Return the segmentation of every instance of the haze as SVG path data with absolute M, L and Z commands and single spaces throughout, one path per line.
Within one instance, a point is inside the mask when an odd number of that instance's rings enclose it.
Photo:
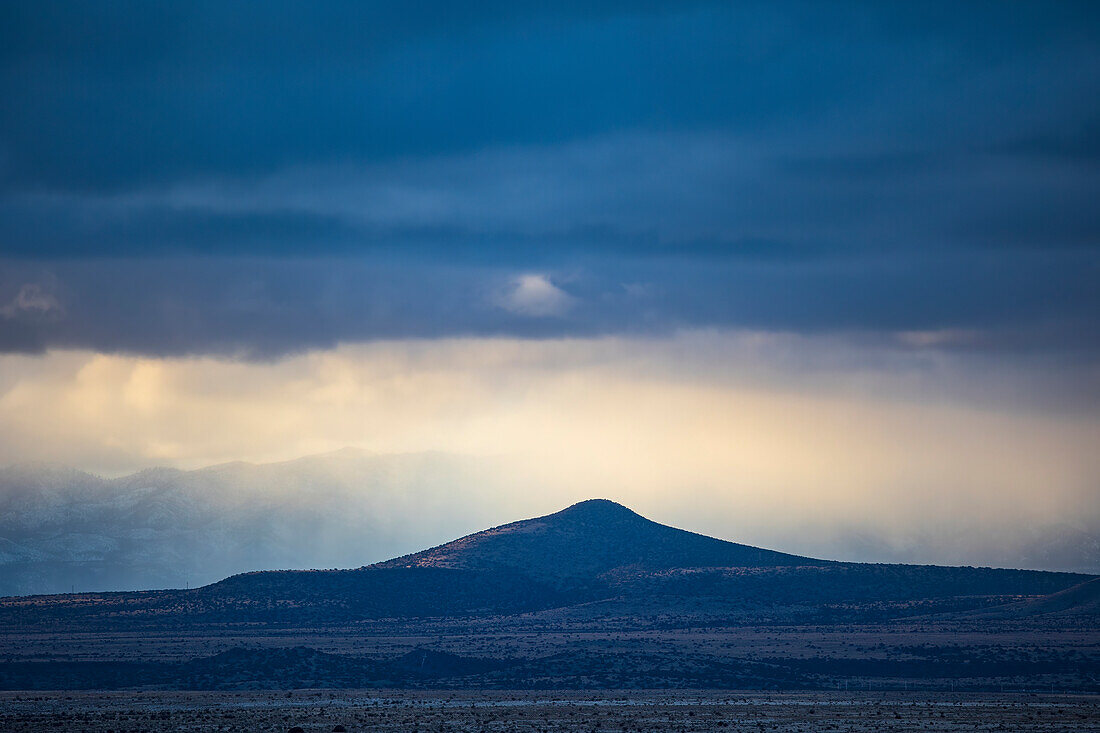
M 0 15 L 0 463 L 49 462 L 115 478 L 149 467 L 192 469 L 233 461 L 278 462 L 352 447 L 373 456 L 429 453 L 466 468 L 425 479 L 351 482 L 330 511 L 372 521 L 372 541 L 356 542 L 340 516 L 316 518 L 309 507 L 281 504 L 279 541 L 260 553 L 225 549 L 223 572 L 275 565 L 363 564 L 591 497 L 609 497 L 657 520 L 735 541 L 827 558 L 1100 570 L 1100 19 L 1092 3 L 924 4 L 585 3 L 580 5 L 419 3 L 400 12 L 370 3 L 223 8 L 217 3 L 104 5 L 6 3 Z M 75 485 L 59 485 L 40 520 L 61 534 L 0 536 L 12 558 L 68 543 Z M 79 536 L 132 537 L 151 520 L 137 512 L 119 526 L 79 529 Z M 262 505 L 262 485 L 219 487 Z M 4 483 L 9 507 L 30 483 Z M 422 504 L 392 504 L 404 491 Z

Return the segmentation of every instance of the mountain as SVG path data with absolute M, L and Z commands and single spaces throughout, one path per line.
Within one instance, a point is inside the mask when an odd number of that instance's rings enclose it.
M 961 567 L 850 563 L 814 559 L 728 542 L 659 524 L 608 500 L 589 500 L 548 515 L 502 525 L 420 552 L 349 570 L 248 572 L 195 589 L 0 598 L 0 689 L 75 689 L 153 686 L 185 689 L 315 687 L 744 687 L 833 689 L 858 678 L 895 688 L 904 680 L 988 690 L 1007 684 L 1094 690 L 1100 659 L 1093 644 L 1100 615 L 1096 577 L 1069 573 Z
M 473 534 L 437 547 L 377 564 L 374 568 L 444 568 L 475 571 L 510 571 L 541 579 L 592 579 L 614 572 L 652 572 L 688 567 L 764 567 L 824 565 L 828 562 L 758 548 L 717 539 L 660 524 L 642 517 L 624 506 L 605 499 L 591 499 L 547 516 L 515 522 Z
M 151 468 L 117 478 L 105 478 L 62 466 L 31 464 L 0 467 L 0 595 L 198 586 L 257 568 L 307 569 L 360 566 L 418 550 L 455 536 L 501 522 L 534 505 L 552 508 L 550 495 L 524 496 L 513 488 L 524 480 L 507 461 L 432 453 L 381 455 L 352 448 L 269 464 L 229 463 L 193 470 Z M 607 503 L 506 526 L 388 563 L 472 569 L 480 562 L 526 566 L 525 573 L 545 579 L 564 577 L 567 566 L 584 577 L 614 569 L 704 566 L 748 567 L 756 563 L 805 564 L 809 560 L 758 550 L 661 529 Z M 851 560 L 950 562 L 1056 569 L 1085 573 L 1100 571 L 1100 537 L 1087 527 L 1035 525 L 992 534 L 988 530 L 967 532 L 961 526 L 935 534 L 889 535 L 856 523 L 849 527 L 833 527 L 813 537 L 807 529 L 771 529 L 771 545 L 793 542 L 805 552 Z M 597 522 L 609 533 L 603 540 L 585 537 L 590 546 L 582 553 L 570 534 L 584 530 L 577 520 L 601 505 L 609 512 Z M 523 554 L 525 536 L 540 538 L 539 552 L 557 559 L 537 571 Z M 459 549 L 476 543 L 476 555 Z
M 1078 574 L 983 568 L 846 563 L 806 558 L 724 541 L 658 524 L 608 500 L 587 500 L 556 513 L 479 532 L 431 549 L 353 570 L 249 572 L 192 590 L 56 596 L 0 603 L 0 623 L 139 629 L 142 625 L 236 623 L 318 626 L 384 619 L 475 618 L 522 615 L 552 623 L 591 624 L 612 616 L 631 626 L 676 623 L 816 622 L 872 621 L 919 615 L 968 612 L 1056 593 L 1092 578 Z

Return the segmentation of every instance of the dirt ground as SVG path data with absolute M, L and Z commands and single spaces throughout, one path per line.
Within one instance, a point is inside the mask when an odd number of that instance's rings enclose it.
M 126 692 L 0 693 L 0 731 L 113 731 L 289 731 L 296 727 L 308 732 L 334 731 L 423 731 L 484 732 L 491 731 L 599 731 L 771 731 L 789 733 L 821 731 L 1100 731 L 1100 697 L 1048 695 L 963 695 L 912 693 L 776 693 L 631 691 L 606 693 L 541 691 L 499 692 L 405 692 L 307 690 L 288 692 L 253 691 L 218 693 L 176 692 Z

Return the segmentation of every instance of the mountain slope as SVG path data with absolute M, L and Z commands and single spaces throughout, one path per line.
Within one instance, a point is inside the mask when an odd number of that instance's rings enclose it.
M 1100 578 L 1094 578 L 1069 588 L 1038 598 L 1021 601 L 970 614 L 974 618 L 1027 619 L 1042 616 L 1078 617 L 1095 619 L 1100 617 Z
M 153 468 L 111 479 L 45 463 L 0 467 L 0 595 L 197 586 L 258 568 L 316 568 L 355 567 L 416 550 L 500 522 L 533 503 L 515 490 L 516 474 L 506 461 L 432 453 L 380 455 L 351 448 L 270 464 L 228 463 L 195 470 Z M 655 524 L 609 502 L 587 502 L 558 513 L 497 528 L 384 564 L 462 569 L 511 567 L 549 580 L 678 567 L 821 565 L 819 561 L 719 541 Z M 1100 571 L 1100 540 L 1095 532 L 1080 527 L 1044 526 L 1003 534 L 1003 541 L 972 544 L 947 536 L 909 537 L 901 542 L 911 549 L 898 554 L 888 542 L 855 526 L 837 534 L 841 539 L 802 544 L 819 556 L 898 561 L 937 558 L 1011 567 L 1042 567 L 1080 572 Z M 522 538 L 537 540 L 541 549 L 533 550 Z
M 647 572 L 689 567 L 731 567 L 823 566 L 832 563 L 720 540 L 653 522 L 614 502 L 603 499 L 591 499 L 547 516 L 515 522 L 473 534 L 431 549 L 376 564 L 375 568 L 441 568 L 484 571 L 499 570 L 517 571 L 538 578 L 562 578 L 593 579 L 616 570 Z
M 156 628 L 170 624 L 271 624 L 307 627 L 375 620 L 513 618 L 605 628 L 612 617 L 620 627 L 778 622 L 828 623 L 883 620 L 920 615 L 967 612 L 1057 593 L 1092 578 L 1077 574 L 983 568 L 845 563 L 810 559 L 724 541 L 658 524 L 608 500 L 591 500 L 556 513 L 483 531 L 432 549 L 354 570 L 250 572 L 194 590 L 0 599 L 0 628 L 66 627 L 123 629 Z

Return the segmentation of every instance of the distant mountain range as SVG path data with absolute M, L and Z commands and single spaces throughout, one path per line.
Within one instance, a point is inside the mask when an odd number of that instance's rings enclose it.
M 230 463 L 192 471 L 154 468 L 112 480 L 67 468 L 42 464 L 20 465 L 0 469 L 0 595 L 197 586 L 254 568 L 306 568 L 355 566 L 436 542 L 438 538 L 473 529 L 508 515 L 507 497 L 497 492 L 491 462 L 438 453 L 383 455 L 350 449 L 272 464 Z
M 533 499 L 514 489 L 515 483 L 496 461 L 436 453 L 381 455 L 353 449 L 271 464 L 231 463 L 190 471 L 155 467 L 112 480 L 63 467 L 38 464 L 0 468 L 0 595 L 193 587 L 256 568 L 302 569 L 361 566 L 503 521 L 533 506 L 551 508 L 552 497 Z M 919 556 L 948 559 L 975 555 L 999 566 L 1100 571 L 1100 539 L 1073 528 L 1061 527 L 1022 532 L 1004 540 L 1004 546 L 969 555 L 954 553 L 939 540 L 927 539 Z M 863 529 L 841 532 L 836 540 L 801 544 L 833 557 L 905 561 L 912 557 Z M 512 529 L 478 539 L 482 557 L 510 555 L 516 564 L 524 561 Z M 442 557 L 439 549 L 415 556 L 416 563 L 448 568 L 458 561 Z M 554 555 L 576 551 L 576 542 L 563 538 Z M 742 565 L 732 554 L 714 565 Z M 664 552 L 660 543 L 649 546 L 651 552 Z M 612 513 L 611 524 L 626 522 Z

